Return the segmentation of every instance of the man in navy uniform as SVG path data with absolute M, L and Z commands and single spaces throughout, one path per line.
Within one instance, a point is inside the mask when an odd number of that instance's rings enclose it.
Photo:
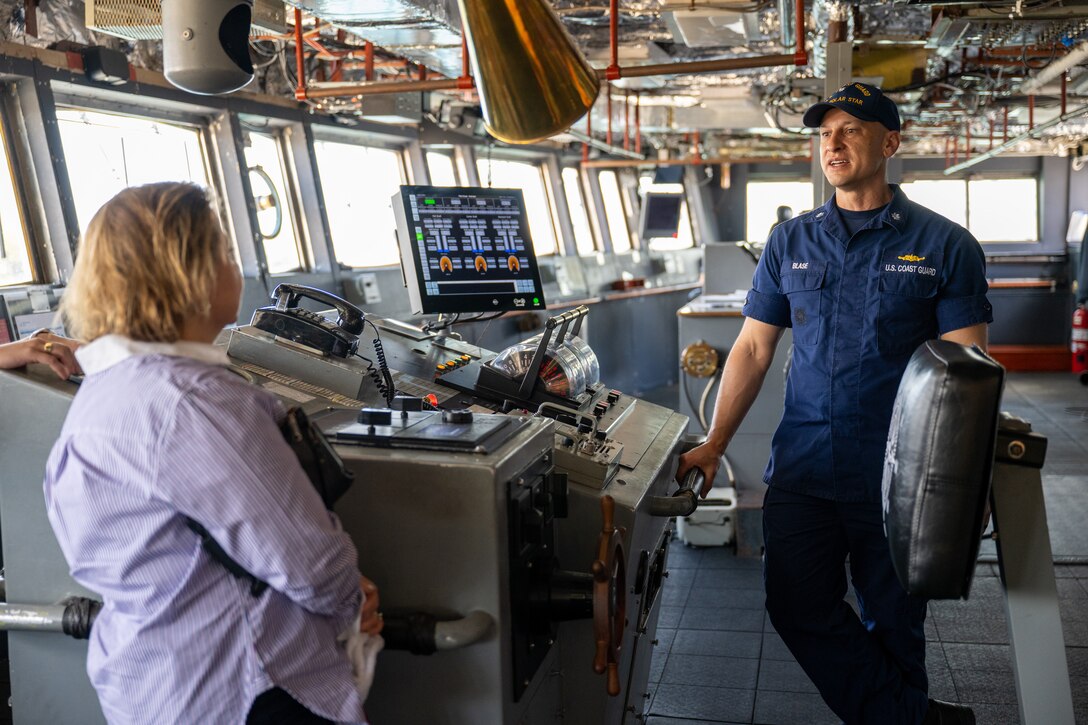
M 970 708 L 928 699 L 923 625 L 927 602 L 905 594 L 893 570 L 881 516 L 882 465 L 894 398 L 911 353 L 925 340 L 938 338 L 985 348 L 991 314 L 981 246 L 964 228 L 908 200 L 898 186 L 885 182 L 886 163 L 900 145 L 900 121 L 896 105 L 876 87 L 852 82 L 805 112 L 804 125 L 819 128 L 822 170 L 836 192 L 824 205 L 775 227 L 759 263 L 743 310 L 746 320 L 726 364 L 707 442 L 682 457 L 677 478 L 696 465 L 707 475 L 703 495 L 707 494 L 722 455 L 757 395 L 784 328 L 792 327 L 794 345 L 782 420 L 773 438 L 764 509 L 766 607 L 775 628 L 832 710 L 848 724 L 975 723 Z M 847 603 L 846 557 L 861 617 Z

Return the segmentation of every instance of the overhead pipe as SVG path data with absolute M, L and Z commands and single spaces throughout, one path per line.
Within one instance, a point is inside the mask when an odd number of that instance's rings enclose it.
M 624 96 L 624 135 L 623 146 L 624 150 L 630 150 L 630 129 L 629 125 L 630 121 L 630 108 L 628 92 L 625 91 Z
M 1088 41 L 1083 41 L 1064 56 L 1052 63 L 1024 82 L 1020 87 L 1020 93 L 1032 95 L 1053 79 L 1088 59 Z
M 712 73 L 755 68 L 786 66 L 806 66 L 809 61 L 804 46 L 804 0 L 795 0 L 795 50 L 793 54 L 776 54 L 698 61 L 689 61 L 622 67 L 618 63 L 618 14 L 613 12 L 609 22 L 617 26 L 614 31 L 610 27 L 611 62 L 608 68 L 596 71 L 598 76 L 608 81 L 626 78 Z M 299 69 L 299 84 L 296 90 L 296 98 L 301 101 L 310 99 L 443 90 L 472 90 L 475 86 L 473 79 L 465 73 L 461 78 L 418 81 L 377 82 L 308 89 L 305 85 L 303 73 L 303 40 L 301 29 L 301 11 L 295 7 L 296 25 L 295 29 L 296 63 Z M 610 0 L 610 9 L 619 5 L 617 0 Z M 463 33 L 463 49 L 467 43 L 467 36 Z
M 966 169 L 990 158 L 997 156 L 1014 147 L 1020 142 L 1030 138 L 1042 131 L 1069 120 L 1088 114 L 1088 104 L 1037 125 L 1034 129 L 1030 129 L 1007 141 L 1000 146 L 988 151 L 960 164 L 944 169 L 944 175 L 950 175 Z
M 294 24 L 295 46 L 296 68 L 296 90 L 295 95 L 297 100 L 302 101 L 307 100 L 307 91 L 305 79 L 304 56 L 304 44 L 302 28 L 302 14 L 300 9 L 296 7 L 294 10 Z
M 613 142 L 613 134 L 612 129 L 613 117 L 612 94 L 612 83 L 606 83 L 607 115 L 607 122 L 606 143 L 611 146 Z
M 583 159 L 582 164 L 585 166 L 593 166 L 596 162 L 588 159 L 588 148 L 592 147 L 613 155 L 620 156 L 634 160 L 638 163 L 647 163 L 644 157 L 635 153 L 617 146 L 609 145 L 598 139 L 571 128 L 564 133 L 570 136 L 583 144 Z M 587 129 L 591 127 L 587 120 Z
M 623 168 L 661 166 L 705 166 L 725 164 L 736 164 L 759 163 L 771 161 L 789 161 L 803 163 L 811 163 L 811 156 L 755 156 L 745 157 L 723 156 L 704 158 L 691 158 L 658 160 L 652 159 L 601 159 L 585 161 L 581 164 L 585 168 Z

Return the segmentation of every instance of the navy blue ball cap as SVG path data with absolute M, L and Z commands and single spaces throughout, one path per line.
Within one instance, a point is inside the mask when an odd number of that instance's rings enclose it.
M 819 127 L 825 114 L 832 109 L 839 109 L 861 120 L 880 123 L 891 131 L 900 131 L 901 127 L 900 118 L 896 104 L 884 95 L 881 89 L 868 84 L 855 82 L 843 86 L 824 101 L 813 105 L 804 113 L 803 122 L 806 127 Z

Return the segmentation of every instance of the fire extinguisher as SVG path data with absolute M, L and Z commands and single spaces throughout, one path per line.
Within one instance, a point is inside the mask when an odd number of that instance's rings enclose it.
M 1084 304 L 1079 304 L 1074 312 L 1072 323 L 1072 340 L 1071 344 L 1072 354 L 1072 372 L 1081 374 L 1082 382 L 1088 382 L 1088 311 Z

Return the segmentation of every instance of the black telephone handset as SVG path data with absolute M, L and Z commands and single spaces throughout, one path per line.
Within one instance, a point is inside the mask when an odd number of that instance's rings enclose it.
M 331 355 L 345 358 L 355 353 L 359 345 L 358 336 L 363 331 L 364 315 L 362 311 L 342 298 L 320 289 L 296 284 L 278 284 L 271 297 L 276 304 L 259 308 L 254 313 L 251 323 L 254 327 Z M 335 323 L 330 322 L 323 317 L 298 306 L 303 297 L 334 307 L 339 314 Z

